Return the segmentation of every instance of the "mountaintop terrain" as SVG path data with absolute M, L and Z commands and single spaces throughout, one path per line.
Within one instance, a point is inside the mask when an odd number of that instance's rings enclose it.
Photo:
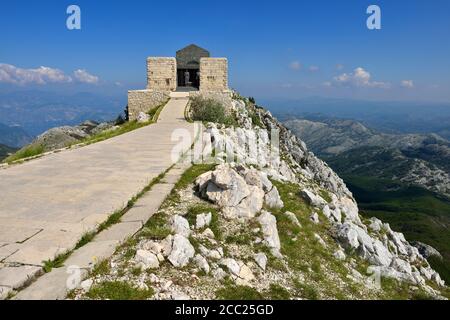
M 183 175 L 157 212 L 146 224 L 144 228 L 118 249 L 113 257 L 100 263 L 78 289 L 70 293 L 69 297 L 77 299 L 262 299 L 382 299 L 443 298 L 448 295 L 445 284 L 416 247 L 412 246 L 401 233 L 393 231 L 389 225 L 375 218 L 368 219 L 360 216 L 356 202 L 342 180 L 322 161 L 307 150 L 306 145 L 272 117 L 270 113 L 236 94 L 227 116 L 222 119 L 224 124 L 207 122 L 202 138 L 201 150 L 214 155 L 215 162 L 192 165 Z M 280 158 L 276 156 L 270 146 L 271 129 L 277 129 L 280 137 Z
M 433 246 L 442 254 L 443 259 L 431 258 L 432 264 L 440 270 L 442 276 L 449 282 L 450 276 L 450 231 L 450 195 L 449 142 L 436 134 L 387 134 L 371 129 L 356 121 L 350 120 L 324 119 L 317 121 L 301 119 L 290 120 L 285 123 L 299 137 L 304 140 L 311 149 L 328 163 L 345 181 L 355 196 L 364 216 L 375 216 L 389 222 L 396 228 L 404 232 L 408 239 L 420 241 Z

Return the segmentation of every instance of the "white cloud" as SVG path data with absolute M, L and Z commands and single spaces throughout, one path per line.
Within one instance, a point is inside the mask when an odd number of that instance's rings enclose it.
M 42 66 L 36 69 L 25 69 L 19 68 L 15 66 L 7 64 L 0 64 L 0 82 L 14 84 L 19 85 L 32 84 L 36 84 L 43 85 L 49 83 L 67 83 L 72 82 L 72 78 L 64 74 L 64 72 L 58 69 L 51 68 Z
M 402 80 L 401 82 L 401 86 L 405 88 L 412 88 L 414 87 L 414 83 L 413 80 Z
M 295 61 L 291 62 L 289 66 L 291 68 L 289 69 L 296 70 L 300 70 L 301 68 L 301 63 L 298 61 Z
M 97 84 L 99 81 L 99 77 L 93 75 L 88 73 L 86 70 L 82 69 L 77 69 L 79 70 L 74 71 L 73 75 L 74 77 L 78 82 L 90 84 Z
M 367 71 L 361 67 L 357 67 L 353 72 L 349 73 L 344 73 L 340 75 L 335 77 L 334 80 L 337 84 L 354 86 L 359 87 L 385 88 L 389 88 L 390 84 L 385 82 L 373 81 L 371 79 L 371 74 Z
M 315 65 L 309 67 L 309 69 L 310 72 L 315 72 L 319 71 L 319 67 L 317 66 L 313 66 Z
M 344 69 L 344 65 L 340 64 L 337 64 L 336 67 L 337 70 L 343 70 Z

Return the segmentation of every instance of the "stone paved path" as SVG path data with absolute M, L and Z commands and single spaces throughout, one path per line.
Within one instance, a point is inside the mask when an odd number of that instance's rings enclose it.
M 178 141 L 171 141 L 174 129 L 187 129 L 194 137 L 194 126 L 184 120 L 184 112 L 188 98 L 178 97 L 170 100 L 161 113 L 157 123 L 105 141 L 76 149 L 53 154 L 19 165 L 0 170 L 0 298 L 5 296 L 10 290 L 25 286 L 29 280 L 42 272 L 43 261 L 53 259 L 58 255 L 74 248 L 76 244 L 85 233 L 93 230 L 112 213 L 125 207 L 128 201 L 139 192 L 154 178 L 166 170 L 174 163 L 171 158 L 171 151 Z M 114 248 L 120 242 L 116 235 L 132 234 L 140 229 L 148 212 L 139 214 L 139 210 L 125 221 L 129 224 L 116 226 L 99 235 L 102 244 Z M 170 188 L 158 191 L 163 196 L 169 192 Z

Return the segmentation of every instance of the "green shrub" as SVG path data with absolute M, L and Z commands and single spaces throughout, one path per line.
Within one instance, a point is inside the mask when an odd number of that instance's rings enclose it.
M 235 123 L 235 119 L 226 111 L 224 105 L 218 101 L 213 99 L 200 97 L 198 96 L 191 99 L 191 114 L 192 120 L 197 121 L 211 122 L 220 123 L 228 125 L 231 125 Z

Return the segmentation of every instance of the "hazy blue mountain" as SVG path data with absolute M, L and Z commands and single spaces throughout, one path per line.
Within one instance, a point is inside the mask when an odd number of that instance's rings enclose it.
M 19 125 L 31 135 L 35 136 L 51 128 L 66 125 L 75 125 L 81 123 L 86 120 L 93 120 L 101 122 L 114 119 L 123 111 L 126 105 L 126 95 L 113 97 L 84 92 L 74 94 L 49 92 L 43 91 L 15 91 L 0 93 L 0 118 L 3 123 L 10 126 L 15 125 Z
M 32 137 L 22 128 L 18 126 L 8 126 L 0 123 L 0 144 L 12 147 L 20 147 L 29 143 L 32 141 Z
M 263 105 L 268 106 L 272 113 L 278 118 L 283 121 L 294 118 L 302 118 L 315 121 L 319 121 L 332 118 L 341 119 L 352 119 L 360 122 L 365 125 L 387 133 L 436 133 L 445 138 L 450 140 L 450 103 L 401 102 L 369 101 L 365 101 L 342 99 L 332 99 L 314 97 L 297 100 L 279 99 L 274 99 L 261 101 Z

